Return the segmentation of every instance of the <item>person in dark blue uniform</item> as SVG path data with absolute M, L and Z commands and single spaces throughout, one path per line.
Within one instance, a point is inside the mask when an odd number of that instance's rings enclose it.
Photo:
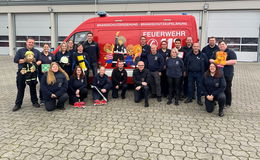
M 99 73 L 95 76 L 93 81 L 93 85 L 97 87 L 102 94 L 107 98 L 108 98 L 108 96 L 109 92 L 112 87 L 112 84 L 110 80 L 106 74 L 105 73 L 105 68 L 106 67 L 102 66 L 99 69 Z M 103 100 L 102 100 L 103 98 L 98 91 L 94 89 L 93 91 L 93 95 L 94 105 L 100 105 L 105 104 L 107 103 Z
M 123 61 L 119 61 L 118 63 L 118 67 L 114 69 L 113 68 L 112 75 L 112 82 L 113 86 L 112 95 L 113 98 L 118 98 L 118 92 L 120 88 L 122 89 L 121 96 L 122 99 L 125 99 L 125 97 L 127 89 L 127 73 L 125 69 L 124 68 L 124 63 Z
M 162 71 L 161 72 L 161 91 L 163 96 L 166 97 L 167 97 L 169 90 L 168 92 L 169 88 L 168 90 L 168 85 L 166 73 L 166 59 L 170 56 L 171 50 L 167 48 L 167 41 L 162 41 L 161 43 L 161 47 L 157 52 L 163 56 L 164 60 L 164 66 Z
M 73 56 L 72 54 L 72 66 L 73 70 L 74 70 L 76 66 L 80 66 L 86 78 L 86 80 L 88 80 L 89 74 L 90 65 L 89 60 L 89 55 L 85 52 L 84 51 L 83 45 L 80 43 L 78 43 L 77 46 L 77 52 L 74 52 Z
M 73 40 L 69 40 L 68 43 L 68 50 L 72 56 L 75 52 L 77 52 L 76 47 L 78 47 L 74 44 Z
M 151 88 L 152 94 L 152 98 L 153 98 L 157 97 L 157 101 L 160 102 L 161 102 L 161 73 L 163 69 L 164 65 L 164 60 L 162 55 L 158 53 L 157 52 L 157 47 L 156 45 L 152 45 L 151 48 L 151 52 L 147 57 L 148 68 L 150 72 L 151 76 L 150 86 Z
M 193 49 L 191 53 L 187 55 L 185 59 L 185 63 L 186 67 L 185 66 L 186 71 L 185 71 L 188 76 L 188 97 L 185 101 L 185 103 L 189 103 L 192 102 L 193 93 L 194 91 L 194 87 L 193 83 L 197 82 L 196 83 L 197 97 L 197 102 L 199 105 L 203 105 L 203 104 L 201 100 L 202 84 L 202 78 L 208 64 L 208 60 L 206 56 L 199 50 L 199 43 L 194 43 L 193 45 Z
M 139 61 L 137 65 L 137 67 L 133 72 L 133 80 L 135 89 L 134 92 L 134 99 L 135 103 L 139 103 L 143 98 L 145 99 L 145 103 L 144 107 L 149 107 L 149 101 L 148 103 L 149 95 L 149 86 L 151 79 L 150 71 L 149 70 L 145 68 L 145 65 L 143 61 Z
M 52 62 L 49 71 L 42 77 L 41 86 L 42 92 L 45 105 L 45 109 L 48 111 L 52 111 L 56 109 L 60 109 L 63 110 L 65 109 L 64 104 L 67 100 L 69 97 L 67 93 L 68 86 L 68 82 L 69 78 L 67 73 L 55 62 Z
M 55 60 L 66 73 L 70 76 L 72 73 L 72 56 L 68 50 L 68 46 L 66 42 L 62 42 L 60 45 L 60 51 L 56 53 L 55 58 Z
M 49 68 L 50 68 L 50 64 L 55 61 L 55 55 L 49 52 L 50 48 L 49 44 L 44 44 L 43 46 L 43 50 L 40 55 L 40 58 L 39 58 L 42 63 L 41 64 L 38 69 L 38 76 L 40 83 L 42 78 L 42 77 L 44 74 L 44 73 L 48 72 Z M 40 96 L 40 103 L 43 104 L 44 104 L 41 88 L 40 88 L 39 92 Z
M 25 58 L 25 54 L 27 51 L 31 51 L 34 53 L 34 57 L 36 61 L 36 64 L 39 65 L 41 64 L 41 61 L 39 61 L 40 52 L 36 49 L 34 48 L 34 44 L 35 40 L 32 38 L 28 38 L 26 41 L 26 47 L 24 48 L 19 49 L 16 53 L 15 57 L 14 58 L 14 63 L 17 63 L 18 65 L 18 70 L 16 80 L 17 90 L 17 94 L 16 98 L 15 105 L 12 110 L 15 111 L 20 110 L 23 102 L 23 101 L 26 84 L 25 82 L 26 80 L 26 76 L 25 74 L 21 74 L 20 72 L 23 67 L 24 63 L 26 62 Z M 40 107 L 37 96 L 36 88 L 36 84 L 31 86 L 30 87 L 30 91 L 31 101 L 34 107 Z
M 178 50 L 175 48 L 174 47 L 171 51 L 170 58 L 169 57 L 166 61 L 166 74 L 168 78 L 169 94 L 168 100 L 167 104 L 170 105 L 172 102 L 173 97 L 173 93 L 174 91 L 175 105 L 179 105 L 180 92 L 181 84 L 182 77 L 184 69 L 184 64 L 181 58 L 178 57 Z
M 148 62 L 147 57 L 150 53 L 151 51 L 151 49 L 150 45 L 148 45 L 146 41 L 147 41 L 145 36 L 141 36 L 140 39 L 140 44 L 142 48 L 142 52 L 140 57 L 140 61 L 143 61 L 145 65 L 146 69 L 148 66 L 147 62 L 148 64 L 147 60 Z
M 216 44 L 216 38 L 214 37 L 210 37 L 209 40 L 209 44 L 202 49 L 202 53 L 204 53 L 207 57 L 208 59 L 212 59 L 211 58 L 215 52 L 219 51 L 219 48 Z
M 69 97 L 69 104 L 74 105 L 74 103 L 81 101 L 82 101 L 86 98 L 87 98 L 88 93 L 87 86 L 87 80 L 81 67 L 80 66 L 76 66 L 74 70 L 73 74 L 70 78 L 68 85 L 69 85 L 68 89 Z
M 221 55 L 225 57 L 224 61 L 217 65 L 221 67 L 223 70 L 223 71 L 226 83 L 225 96 L 226 94 L 226 106 L 229 107 L 231 106 L 232 102 L 232 91 L 231 86 L 232 88 L 232 82 L 234 74 L 234 66 L 237 62 L 237 57 L 235 52 L 227 47 L 227 43 L 224 41 L 220 41 L 219 44 L 220 51 L 224 53 L 224 55 Z M 216 63 L 216 61 L 215 61 L 217 57 L 216 58 L 217 51 L 212 57 L 210 60 L 211 63 Z
M 87 35 L 87 42 L 86 40 L 83 44 L 84 48 L 84 52 L 86 52 L 87 53 L 89 58 L 90 68 L 92 70 L 93 76 L 96 76 L 97 74 L 98 63 L 99 59 L 100 53 L 99 47 L 97 42 L 93 41 L 93 33 L 91 32 L 90 31 Z
M 225 103 L 226 98 L 225 97 L 224 91 L 226 86 L 226 83 L 224 78 L 222 74 L 219 70 L 219 69 L 215 64 L 211 63 L 209 67 L 209 70 L 204 74 L 203 81 L 203 92 L 205 96 L 205 99 L 206 111 L 210 113 L 214 111 L 215 101 L 218 101 L 219 107 L 219 115 L 220 117 L 224 116 L 224 112 L 223 111 Z

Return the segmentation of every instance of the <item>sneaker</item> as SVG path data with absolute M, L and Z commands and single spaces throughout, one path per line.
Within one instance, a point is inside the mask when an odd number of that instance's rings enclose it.
M 219 117 L 223 117 L 224 115 L 224 114 L 223 110 L 219 112 Z
M 41 100 L 40 103 L 41 106 L 44 105 L 45 101 L 43 100 Z
M 21 105 L 15 105 L 12 110 L 14 112 L 19 110 L 20 108 L 21 110 Z
M 95 100 L 94 102 L 94 106 L 98 106 L 101 105 L 101 101 L 99 100 Z
M 125 95 L 122 95 L 121 98 L 124 99 L 125 99 Z
M 101 105 L 106 105 L 107 103 L 107 101 L 103 100 L 100 101 Z
M 38 103 L 34 103 L 33 105 L 35 108 L 39 108 L 40 106 L 41 105 L 37 102 Z
M 175 105 L 178 106 L 179 104 L 178 100 L 175 100 Z

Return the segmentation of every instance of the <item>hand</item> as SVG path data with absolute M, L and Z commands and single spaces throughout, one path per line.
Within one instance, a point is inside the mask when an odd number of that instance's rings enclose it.
M 207 99 L 210 101 L 214 101 L 213 100 L 214 97 L 211 95 L 207 95 Z
M 147 86 L 147 82 L 143 82 L 141 83 L 143 86 Z
M 24 59 L 19 59 L 19 64 L 22 64 L 26 62 L 26 60 Z
M 105 89 L 101 89 L 102 94 L 103 93 L 106 93 L 108 91 Z
M 158 72 L 159 76 L 161 76 L 163 74 L 160 72 Z
M 187 76 L 187 72 L 183 72 L 183 76 L 186 77 Z
M 79 95 L 80 91 L 78 88 L 76 91 L 76 95 Z
M 58 97 L 54 94 L 51 94 L 51 98 L 56 98 Z
M 38 66 L 41 65 L 42 61 L 37 61 L 36 63 Z
M 141 88 L 141 86 L 139 86 L 135 88 L 138 92 Z
M 119 85 L 118 85 L 114 88 L 119 89 Z
M 209 60 L 210 63 L 214 63 L 214 60 L 212 59 Z

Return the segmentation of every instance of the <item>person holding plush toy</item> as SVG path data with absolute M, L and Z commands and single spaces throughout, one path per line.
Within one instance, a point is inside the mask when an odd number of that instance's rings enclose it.
M 34 48 L 34 44 L 35 40 L 32 38 L 28 38 L 26 41 L 26 47 L 19 49 L 16 54 L 14 58 L 14 63 L 18 63 L 18 70 L 16 79 L 17 89 L 17 94 L 14 108 L 11 110 L 16 111 L 22 108 L 21 107 L 23 102 L 23 101 L 26 84 L 28 84 L 30 88 L 30 91 L 31 101 L 34 107 L 40 107 L 37 96 L 36 89 L 37 79 L 36 81 L 37 74 L 37 70 L 36 72 L 37 65 L 41 65 L 41 61 L 39 61 L 39 57 L 40 53 L 37 49 Z M 35 78 L 33 77 L 36 76 Z
M 232 91 L 231 93 L 232 82 L 234 74 L 234 66 L 237 62 L 237 57 L 235 52 L 227 47 L 227 43 L 223 40 L 218 43 L 218 45 L 220 50 L 221 51 L 214 53 L 210 60 L 211 63 L 215 63 L 218 67 L 223 69 L 223 73 L 225 78 L 226 84 L 225 92 L 226 98 L 226 106 L 229 107 L 231 106 L 232 100 Z

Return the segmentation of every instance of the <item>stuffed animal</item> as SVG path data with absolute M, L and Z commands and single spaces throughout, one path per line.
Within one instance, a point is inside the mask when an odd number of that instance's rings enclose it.
M 105 67 L 109 64 L 111 64 L 113 59 L 114 45 L 109 43 L 107 43 L 105 44 L 103 50 L 104 48 L 104 52 L 106 52 L 106 54 L 104 58 L 106 63 L 105 66 Z
M 27 51 L 25 54 L 25 63 L 23 65 L 22 69 L 20 71 L 21 74 L 24 75 L 25 75 L 26 83 L 28 85 L 38 84 L 37 83 L 37 65 L 35 61 L 34 54 L 32 51 Z
M 215 58 L 214 63 L 218 65 L 220 67 L 224 67 L 226 64 L 227 53 L 222 51 L 218 51 L 217 53 L 216 51 L 216 60 Z

